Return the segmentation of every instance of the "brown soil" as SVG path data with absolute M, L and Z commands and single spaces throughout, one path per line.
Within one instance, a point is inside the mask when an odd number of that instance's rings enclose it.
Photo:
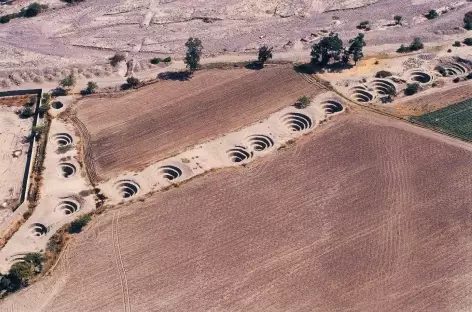
M 257 71 L 244 69 L 226 70 L 211 70 L 199 72 L 189 81 L 162 81 L 123 96 L 114 98 L 86 98 L 79 103 L 77 117 L 90 135 L 89 150 L 86 155 L 91 155 L 97 175 L 102 179 L 106 179 L 124 171 L 140 169 L 156 161 L 178 153 L 186 148 L 252 123 L 264 118 L 275 111 L 293 104 L 302 95 L 312 96 L 323 91 L 319 87 L 309 84 L 289 66 L 276 66 Z M 92 163 L 88 161 L 89 168 Z
M 379 117 L 351 114 L 341 118 L 323 131 L 316 131 L 289 148 L 246 168 L 215 172 L 174 189 L 99 216 L 93 227 L 77 237 L 64 260 L 66 269 L 18 294 L 8 298 L 2 303 L 4 307 L 15 306 L 24 311 L 81 311 L 391 311 L 467 311 L 472 304 L 471 286 L 472 260 L 471 184 L 472 162 L 469 151 L 440 136 L 398 121 L 390 121 Z
M 16 107 L 20 107 L 24 105 L 26 103 L 30 101 L 31 95 L 23 95 L 19 96 L 12 96 L 0 97 L 0 105 L 11 107 L 12 106 Z
M 446 88 L 440 88 L 438 89 L 434 88 L 430 89 L 425 92 L 421 92 L 416 95 L 404 99 L 396 105 L 395 109 L 390 110 L 397 115 L 406 116 L 412 115 L 416 116 L 431 112 L 456 103 L 472 98 L 472 84 L 466 83 L 459 86 L 449 86 Z

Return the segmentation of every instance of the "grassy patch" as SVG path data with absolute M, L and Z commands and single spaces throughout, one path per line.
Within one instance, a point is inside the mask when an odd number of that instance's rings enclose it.
M 469 99 L 433 112 L 417 117 L 412 117 L 411 119 L 416 122 L 423 124 L 431 128 L 437 129 L 461 138 L 468 141 L 472 141 L 472 99 Z

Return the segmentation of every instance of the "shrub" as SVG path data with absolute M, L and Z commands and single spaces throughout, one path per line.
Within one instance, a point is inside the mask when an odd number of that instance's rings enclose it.
M 37 15 L 41 12 L 42 8 L 42 7 L 39 3 L 35 2 L 33 3 L 31 3 L 26 9 L 22 9 L 22 10 L 20 13 L 20 15 L 25 17 L 28 18 L 33 17 Z
M 370 30 L 370 22 L 368 21 L 362 21 L 362 23 L 361 21 L 357 27 L 359 29 Z
M 463 42 L 464 44 L 468 46 L 472 46 L 472 38 L 466 38 Z
M 92 218 L 88 215 L 84 215 L 79 217 L 71 223 L 69 230 L 69 232 L 70 234 L 79 233 L 82 231 L 83 227 L 87 225 L 91 219 Z
M 98 84 L 96 82 L 90 81 L 87 83 L 87 86 L 85 90 L 83 90 L 87 93 L 85 94 L 90 94 L 95 93 L 96 89 L 98 88 Z
M 92 194 L 94 192 L 91 190 L 83 190 L 78 193 L 80 195 L 78 196 L 85 197 L 86 197 Z
M 262 66 L 260 67 L 264 67 L 264 63 L 268 60 L 273 58 L 272 49 L 274 48 L 264 45 L 258 49 L 258 63 Z
M 394 18 L 396 26 L 397 25 L 401 25 L 401 20 L 402 22 L 403 17 L 399 15 L 395 15 Z
M 435 10 L 431 10 L 424 16 L 428 19 L 431 20 L 436 18 L 440 16 L 439 15 L 437 11 Z
M 170 56 L 163 59 L 164 64 L 165 63 L 170 63 L 172 59 L 171 58 Z
M 383 70 L 382 70 L 378 72 L 377 72 L 375 76 L 377 78 L 384 78 L 389 77 L 393 75 L 391 72 Z
M 150 60 L 151 64 L 155 64 L 156 65 L 160 63 L 160 59 L 158 58 L 154 58 Z
M 60 85 L 65 88 L 69 87 L 73 87 L 75 85 L 76 81 L 75 77 L 71 74 L 60 81 Z
M 454 47 L 460 47 L 461 45 L 460 41 L 455 41 L 453 44 Z
M 3 24 L 8 23 L 11 19 L 10 15 L 3 15 L 5 16 L 1 16 L 0 19 L 0 23 Z
M 463 20 L 464 22 L 464 28 L 468 30 L 472 30 L 472 11 L 470 11 L 466 13 Z
M 21 111 L 20 110 L 19 117 L 23 119 L 29 118 L 33 116 L 34 116 L 34 112 L 32 108 L 28 107 L 24 107 Z
M 410 49 L 404 45 L 403 44 L 395 51 L 398 53 L 406 53 L 410 52 Z
M 131 87 L 135 87 L 139 85 L 140 81 L 138 78 L 132 77 L 127 78 L 127 84 Z
M 460 82 L 460 78 L 459 77 L 455 77 L 453 80 L 454 83 L 456 83 Z
M 438 66 L 434 69 L 437 71 L 444 77 L 447 76 L 447 72 L 445 68 L 441 66 Z
M 422 43 L 420 38 L 416 37 L 410 45 L 409 47 L 411 51 L 416 51 L 424 48 L 424 44 Z
M 120 53 L 116 53 L 115 55 L 109 58 L 110 64 L 113 66 L 115 66 L 122 61 L 123 61 L 127 58 L 126 57 L 125 55 Z
M 304 95 L 299 98 L 298 99 L 296 104 L 294 105 L 298 108 L 301 109 L 305 108 L 309 106 L 311 101 L 310 98 Z
M 407 88 L 405 90 L 405 95 L 412 95 L 418 92 L 419 90 L 420 85 L 418 83 L 414 83 L 412 84 L 408 84 Z

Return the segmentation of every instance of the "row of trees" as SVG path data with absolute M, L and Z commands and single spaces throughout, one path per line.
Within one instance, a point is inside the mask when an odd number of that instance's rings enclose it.
M 20 12 L 11 14 L 4 15 L 0 17 L 0 23 L 5 24 L 3 23 L 8 23 L 11 19 L 24 17 L 28 18 L 33 17 L 37 15 L 42 11 L 48 7 L 45 5 L 40 5 L 40 4 L 36 2 L 29 4 L 26 8 L 22 8 Z
M 364 38 L 364 34 L 360 33 L 354 38 L 349 40 L 349 44 L 346 48 L 343 44 L 343 42 L 336 33 L 330 33 L 329 36 L 325 37 L 311 47 L 311 61 L 312 65 L 316 65 L 323 68 L 329 64 L 338 63 L 345 65 L 349 64 L 351 58 L 355 64 L 364 56 L 363 52 L 363 48 L 366 44 Z

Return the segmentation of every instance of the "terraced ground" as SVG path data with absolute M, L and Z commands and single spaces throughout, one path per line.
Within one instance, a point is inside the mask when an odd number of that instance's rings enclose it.
M 350 113 L 306 136 L 290 147 L 249 166 L 214 172 L 173 189 L 107 212 L 96 219 L 92 227 L 77 237 L 52 276 L 3 301 L 0 308 L 15 306 L 22 311 L 283 311 L 468 311 L 472 305 L 472 204 L 472 161 L 470 145 L 404 123 L 375 116 Z
M 124 171 L 141 169 L 149 164 L 177 153 L 189 147 L 265 118 L 271 113 L 293 104 L 302 95 L 313 96 L 324 90 L 307 82 L 289 66 L 276 66 L 257 71 L 244 69 L 224 70 L 212 70 L 197 72 L 190 81 L 163 81 L 120 97 L 108 98 L 88 98 L 80 102 L 76 115 L 88 139 L 88 168 L 95 180 L 106 179 Z

